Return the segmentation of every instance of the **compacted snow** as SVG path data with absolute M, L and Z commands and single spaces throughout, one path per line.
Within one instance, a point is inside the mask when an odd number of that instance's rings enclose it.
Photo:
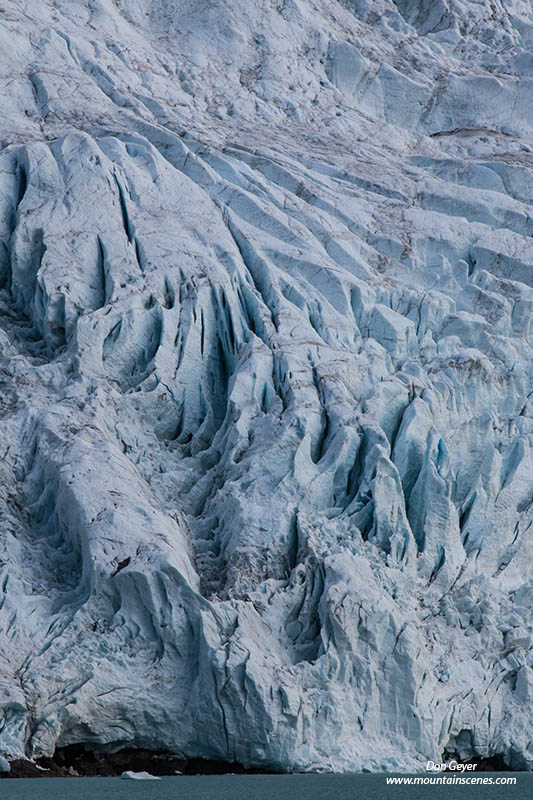
M 0 416 L 0 755 L 35 758 L 76 742 L 98 750 L 139 747 L 274 769 L 415 769 L 450 752 L 463 759 L 499 756 L 513 769 L 532 767 L 533 325 L 533 5 L 527 0 L 6 0 L 0 10 Z

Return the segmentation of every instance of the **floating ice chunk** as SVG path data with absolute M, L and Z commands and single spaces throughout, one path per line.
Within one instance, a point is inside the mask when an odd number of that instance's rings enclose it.
M 132 771 L 126 771 L 121 774 L 121 779 L 134 780 L 158 780 L 162 779 L 158 776 L 155 776 L 145 771 L 138 772 Z

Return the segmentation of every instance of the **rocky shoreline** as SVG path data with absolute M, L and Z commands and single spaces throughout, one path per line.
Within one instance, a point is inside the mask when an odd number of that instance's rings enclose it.
M 10 762 L 10 773 L 0 773 L 0 777 L 8 778 L 59 777 L 110 777 L 119 776 L 128 769 L 138 772 L 144 771 L 156 776 L 230 774 L 259 774 L 268 772 L 263 769 L 245 768 L 242 764 L 195 758 L 185 759 L 168 752 L 156 752 L 145 749 L 126 749 L 111 753 L 106 753 L 88 750 L 83 746 L 74 745 L 57 749 L 52 758 L 41 758 L 34 762 L 22 758 Z
M 52 758 L 41 758 L 34 762 L 22 758 L 10 762 L 10 772 L 0 774 L 0 778 L 87 777 L 117 777 L 127 770 L 138 772 L 147 772 L 155 776 L 257 774 L 281 774 L 274 770 L 270 771 L 263 768 L 246 768 L 242 764 L 197 758 L 183 758 L 171 753 L 162 751 L 157 752 L 146 749 L 125 749 L 114 752 L 102 752 L 89 750 L 82 745 L 73 745 L 57 749 Z M 462 762 L 457 758 L 458 763 L 476 764 L 476 772 L 501 772 L 516 771 L 507 766 L 501 757 L 495 756 L 487 758 Z

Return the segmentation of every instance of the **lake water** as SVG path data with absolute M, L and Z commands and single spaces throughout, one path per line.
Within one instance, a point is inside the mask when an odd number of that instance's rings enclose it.
M 533 774 L 515 773 L 480 773 L 477 777 L 493 779 L 493 785 L 388 785 L 384 775 L 240 775 L 167 777 L 157 781 L 128 781 L 117 778 L 25 779 L 0 780 L 0 800 L 233 800 L 390 800 L 421 800 L 427 798 L 444 798 L 450 800 L 530 800 L 533 796 Z M 494 783 L 500 777 L 516 777 L 516 785 L 503 785 Z

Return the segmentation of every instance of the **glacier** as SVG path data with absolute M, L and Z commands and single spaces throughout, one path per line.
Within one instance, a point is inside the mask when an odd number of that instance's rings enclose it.
M 184 0 L 4 0 L 0 13 L 0 381 L 0 770 L 14 759 L 52 757 L 57 748 L 79 743 L 95 751 L 142 748 L 272 770 L 416 770 L 449 754 L 464 760 L 500 757 L 510 769 L 533 769 L 533 362 L 533 4 L 528 0 Z

